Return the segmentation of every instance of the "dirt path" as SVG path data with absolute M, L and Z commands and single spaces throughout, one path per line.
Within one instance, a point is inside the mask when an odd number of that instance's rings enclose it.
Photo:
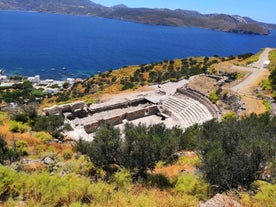
M 248 76 L 242 81 L 236 85 L 231 88 L 231 90 L 235 92 L 240 95 L 241 95 L 242 99 L 242 100 L 245 104 L 246 108 L 246 110 L 245 114 L 249 114 L 253 112 L 257 114 L 263 113 L 266 109 L 264 105 L 262 104 L 262 100 L 258 100 L 255 95 L 254 91 L 259 85 L 261 81 L 267 79 L 270 73 L 267 69 L 263 68 L 263 61 L 268 60 L 268 56 L 269 52 L 273 49 L 269 48 L 266 48 L 260 56 L 259 60 L 257 62 L 253 63 L 247 67 L 232 66 L 232 68 L 238 71 L 246 71 L 250 72 L 250 75 Z

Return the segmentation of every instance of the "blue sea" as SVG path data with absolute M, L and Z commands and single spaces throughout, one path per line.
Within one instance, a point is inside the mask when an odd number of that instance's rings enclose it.
M 64 79 L 68 77 L 79 77 L 86 78 L 96 73 L 129 65 L 134 65 L 192 56 L 210 56 L 214 55 L 225 56 L 234 55 L 251 52 L 254 53 L 265 47 L 276 47 L 276 30 L 272 30 L 270 36 L 246 35 L 228 33 L 197 28 L 148 25 L 110 19 L 82 16 L 77 16 L 11 11 L 0 11 L 0 68 L 5 70 L 5 74 L 10 75 L 20 74 L 26 76 L 31 76 L 39 74 L 43 78 Z

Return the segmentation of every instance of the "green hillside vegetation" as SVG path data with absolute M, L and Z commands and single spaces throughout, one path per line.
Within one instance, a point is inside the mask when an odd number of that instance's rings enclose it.
M 110 69 L 109 71 L 92 76 L 82 83 L 76 83 L 70 88 L 49 99 L 46 99 L 43 106 L 55 103 L 64 103 L 80 99 L 85 100 L 88 102 L 94 102 L 103 94 L 115 94 L 125 90 L 133 90 L 145 85 L 163 83 L 169 81 L 175 81 L 190 77 L 191 76 L 199 74 L 206 73 L 212 65 L 224 61 L 228 61 L 234 58 L 233 56 L 226 57 L 219 57 L 215 55 L 214 57 L 204 57 L 180 59 L 160 62 L 161 63 L 154 63 L 135 66 L 124 67 L 117 70 Z M 239 60 L 245 59 L 253 54 L 245 54 L 238 57 Z
M 43 92 L 43 89 L 37 89 L 33 87 L 31 82 L 27 80 L 25 80 L 21 83 L 15 83 L 14 85 L 10 86 L 4 86 L 0 87 L 0 102 L 9 103 L 13 102 L 20 105 L 22 104 L 26 104 L 34 102 L 38 102 L 36 101 L 41 100 L 47 95 Z
M 8 99 L 3 99 L 4 94 L 12 94 L 15 90 L 19 96 L 18 106 L 14 108 L 8 108 L 6 112 L 0 112 L 0 206 L 110 206 L 144 206 L 193 207 L 210 198 L 218 192 L 227 194 L 241 203 L 244 207 L 270 207 L 276 205 L 276 136 L 276 119 L 268 114 L 254 115 L 237 119 L 236 114 L 230 112 L 224 116 L 222 122 L 212 120 L 200 126 L 196 125 L 185 130 L 175 127 L 170 129 L 162 124 L 148 126 L 141 124 L 136 126 L 132 124 L 126 124 L 124 130 L 120 130 L 110 125 L 102 126 L 96 133 L 94 140 L 89 142 L 84 140 L 76 141 L 68 140 L 63 136 L 62 131 L 70 130 L 70 126 L 64 124 L 63 116 L 52 115 L 47 117 L 38 114 L 38 105 L 40 98 L 31 96 L 33 89 L 27 81 L 18 87 L 2 88 L 2 103 L 14 102 L 18 99 L 13 95 Z M 190 58 L 138 66 L 125 67 L 119 70 L 113 70 L 93 76 L 83 83 L 79 83 L 52 98 L 47 98 L 44 103 L 50 104 L 82 99 L 88 101 L 94 101 L 104 93 L 118 93 L 124 90 L 131 90 L 149 84 L 158 84 L 169 80 L 173 81 L 204 72 L 216 62 L 251 58 L 250 54 L 245 54 L 238 57 L 229 57 L 225 58 L 211 57 Z M 273 85 L 275 68 L 271 74 L 270 78 Z
M 140 126 L 126 125 L 124 140 L 118 130 L 110 126 L 104 126 L 97 132 L 96 137 L 91 143 L 83 141 L 76 142 L 75 149 L 85 155 L 81 155 L 76 152 L 69 152 L 61 154 L 54 152 L 47 154 L 54 161 L 41 169 L 30 172 L 23 170 L 19 163 L 0 167 L 0 199 L 5 202 L 6 206 L 13 206 L 23 201 L 28 206 L 158 206 L 195 206 L 200 201 L 208 199 L 217 192 L 225 192 L 236 189 L 240 197 L 240 202 L 246 206 L 271 206 L 271 202 L 275 202 L 275 185 L 276 171 L 275 167 L 276 141 L 275 137 L 276 127 L 276 118 L 271 118 L 268 113 L 260 116 L 252 115 L 241 120 L 229 119 L 220 123 L 214 120 L 206 123 L 202 126 L 194 126 L 183 132 L 180 128 L 167 129 L 164 125 Z M 154 173 L 155 166 L 162 161 L 164 166 L 174 165 L 174 163 L 188 163 L 180 155 L 179 162 L 176 153 L 180 150 L 193 150 L 197 152 L 200 162 L 189 162 L 197 168 L 197 173 L 188 172 L 169 177 Z M 1 157 L 2 161 L 6 159 L 6 155 L 9 151 L 5 143 L 1 141 Z

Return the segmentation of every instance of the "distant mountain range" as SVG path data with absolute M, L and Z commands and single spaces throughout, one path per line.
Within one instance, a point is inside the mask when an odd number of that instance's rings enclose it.
M 228 32 L 251 34 L 258 34 L 265 35 L 269 34 L 269 29 L 275 29 L 276 25 L 263 23 L 254 20 L 247 17 L 242 17 L 237 15 L 215 14 L 210 14 L 204 15 L 198 12 L 178 9 L 177 10 L 161 9 L 133 8 L 129 8 L 122 4 L 111 7 L 106 7 L 88 0 L 0 0 L 0 10 L 12 10 L 31 11 L 66 14 L 96 16 L 100 17 L 111 18 L 142 23 L 158 25 L 179 26 L 199 27 L 204 28 Z

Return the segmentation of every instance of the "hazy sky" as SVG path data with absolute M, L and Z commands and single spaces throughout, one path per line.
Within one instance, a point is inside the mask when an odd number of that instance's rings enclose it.
M 276 23 L 276 0 L 223 0 L 92 0 L 93 2 L 101 4 L 105 6 L 111 6 L 122 3 L 130 7 L 135 7 L 158 8 L 165 8 L 176 9 L 178 8 L 190 10 L 195 10 L 200 12 L 204 14 L 209 13 L 215 13 L 236 14 L 253 18 L 253 19 L 269 23 Z

